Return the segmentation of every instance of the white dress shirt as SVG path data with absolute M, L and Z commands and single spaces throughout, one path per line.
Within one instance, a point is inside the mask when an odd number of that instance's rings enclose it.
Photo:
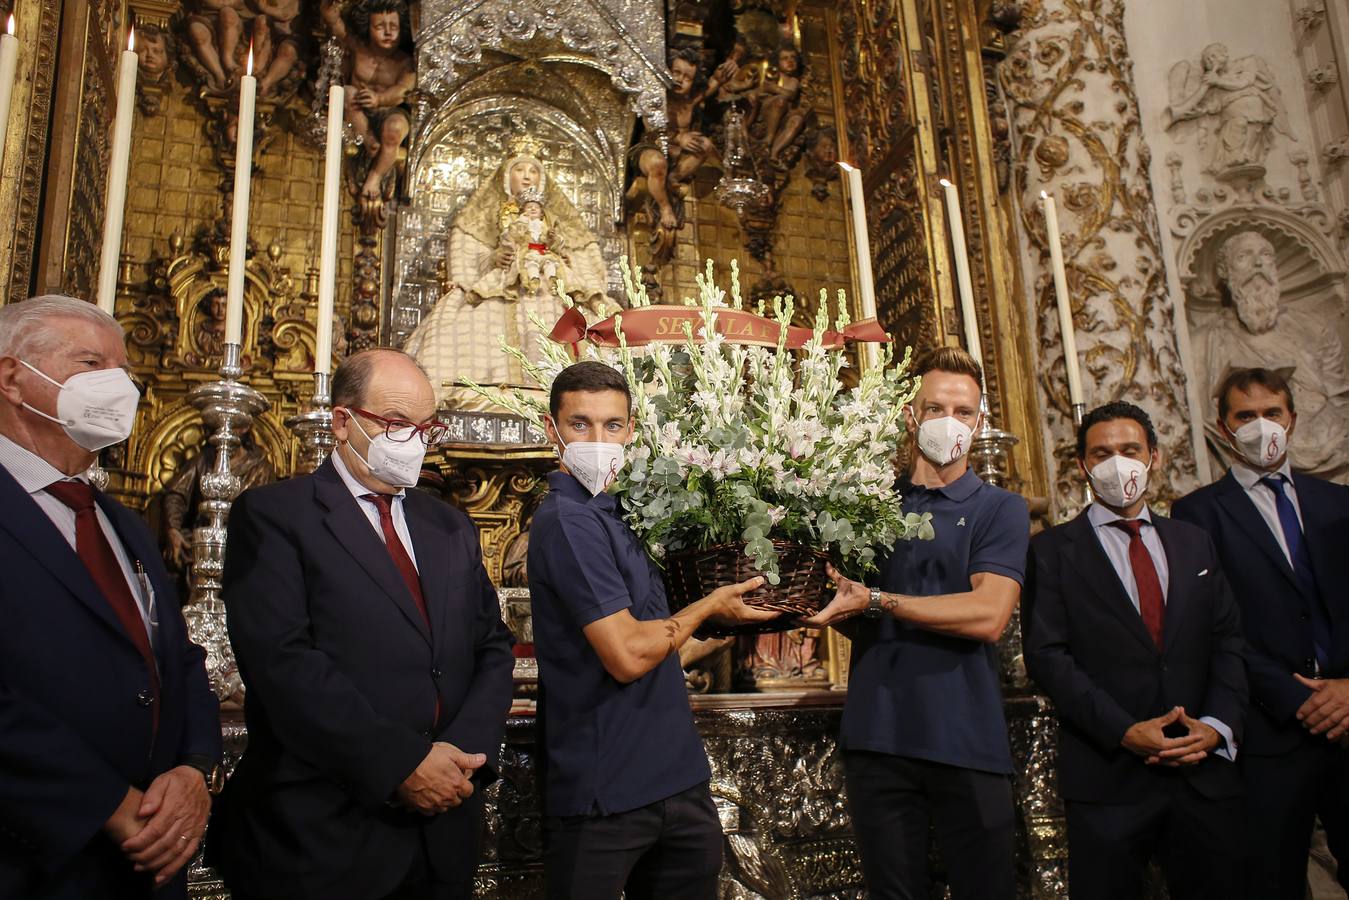
M 351 473 L 345 464 L 339 451 L 335 449 L 331 456 L 335 468 L 346 487 L 357 500 L 357 504 L 368 520 L 381 542 L 384 542 L 384 534 L 380 522 L 380 509 L 374 500 L 365 499 L 367 495 L 375 492 L 361 484 Z M 391 496 L 391 514 L 395 531 L 416 569 L 417 565 L 415 553 L 403 507 L 403 500 L 407 491 L 401 490 Z
M 1088 509 L 1088 518 L 1102 547 L 1121 581 L 1136 611 L 1141 613 L 1139 595 L 1128 552 L 1131 537 L 1128 532 L 1111 524 L 1124 518 L 1095 501 Z M 1169 567 L 1165 552 L 1151 517 L 1150 511 L 1145 504 L 1137 518 L 1144 523 L 1140 530 L 1140 536 L 1152 560 L 1159 580 L 1164 602 L 1169 590 Z
M 78 481 L 89 483 L 86 475 L 70 478 L 46 461 L 0 434 L 0 463 L 46 514 L 73 550 L 76 550 L 76 512 L 45 490 L 51 484 L 62 481 Z M 96 503 L 95 508 L 97 520 L 112 549 L 137 605 L 153 647 L 158 627 L 154 595 L 147 579 L 142 579 L 133 561 L 104 511 Z
M 1141 611 L 1137 586 L 1128 552 L 1131 537 L 1129 533 L 1110 523 L 1126 520 L 1122 516 L 1094 501 L 1088 509 L 1088 519 L 1115 572 L 1123 585 L 1136 611 Z M 1144 523 L 1140 529 L 1140 537 L 1151 558 L 1158 577 L 1165 605 L 1169 589 L 1169 563 L 1149 509 L 1145 503 L 1137 519 Z M 1230 761 L 1235 761 L 1236 747 L 1232 730 L 1223 722 L 1213 717 L 1203 716 L 1198 720 L 1212 726 L 1225 742 L 1213 752 Z M 1186 710 L 1188 716 L 1194 710 Z
M 1232 474 L 1251 500 L 1271 531 L 1291 568 L 1293 562 L 1290 556 L 1282 526 L 1278 515 L 1276 499 L 1272 488 L 1262 483 L 1261 479 L 1278 473 L 1284 477 L 1284 492 L 1289 499 L 1297 515 L 1299 526 L 1304 524 L 1289 461 L 1285 458 L 1283 465 L 1274 473 L 1255 469 L 1240 460 L 1235 460 L 1231 467 Z

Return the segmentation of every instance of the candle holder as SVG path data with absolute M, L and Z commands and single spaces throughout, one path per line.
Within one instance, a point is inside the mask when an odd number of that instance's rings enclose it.
M 1011 479 L 1010 453 L 1012 448 L 1020 440 L 1014 434 L 997 428 L 992 422 L 986 396 L 982 396 L 980 402 L 981 426 L 973 435 L 969 456 L 977 475 L 986 482 L 1001 487 L 1007 487 Z
M 258 391 L 238 381 L 242 373 L 240 344 L 230 342 L 224 346 L 224 358 L 219 370 L 220 380 L 199 385 L 190 392 L 186 401 L 198 410 L 211 433 L 208 441 L 215 450 L 214 467 L 201 475 L 200 519 L 207 523 L 193 530 L 193 555 L 190 596 L 184 614 L 191 639 L 205 649 L 207 674 L 219 699 L 241 698 L 242 686 L 228 637 L 221 588 L 229 510 L 242 485 L 238 476 L 231 471 L 231 455 L 240 445 L 240 435 L 270 404 Z
M 315 383 L 314 392 L 307 409 L 286 419 L 285 423 L 297 436 L 301 449 L 296 468 L 296 474 L 309 474 L 323 464 L 335 446 L 336 440 L 331 430 L 332 420 L 330 385 L 330 376 L 326 373 L 314 372 Z
M 1076 517 L 1094 501 L 1089 481 L 1083 484 L 1081 494 L 1067 501 L 1060 506 L 1058 518 L 1060 522 L 1066 522 Z M 1086 411 L 1085 403 L 1079 402 L 1071 405 L 1075 434 L 1079 431 Z

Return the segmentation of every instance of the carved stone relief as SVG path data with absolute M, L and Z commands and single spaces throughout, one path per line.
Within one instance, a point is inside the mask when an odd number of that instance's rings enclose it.
M 1204 171 L 1223 181 L 1264 173 L 1265 162 L 1277 135 L 1293 140 L 1283 99 L 1267 61 L 1256 54 L 1231 60 L 1228 48 L 1219 42 L 1206 46 L 1197 62 L 1182 60 L 1172 66 L 1169 76 L 1170 105 L 1166 111 L 1168 131 L 1175 133 L 1179 142 L 1183 137 L 1180 132 L 1197 129 L 1197 142 L 1204 159 Z
M 1290 378 L 1299 414 L 1298 433 L 1289 450 L 1294 468 L 1337 480 L 1349 479 L 1349 384 L 1345 377 L 1347 324 L 1343 258 L 1336 245 L 1343 235 L 1320 174 L 1299 127 L 1293 126 L 1270 64 L 1258 54 L 1231 59 L 1226 45 L 1213 43 L 1205 46 L 1197 62 L 1182 59 L 1171 67 L 1168 82 L 1170 104 L 1164 119 L 1173 148 L 1166 155 L 1170 204 L 1166 217 L 1177 244 L 1175 273 L 1185 294 L 1194 383 L 1212 476 L 1224 473 L 1234 454 L 1216 424 L 1216 384 L 1231 367 L 1259 366 L 1284 371 Z M 1308 71 L 1308 99 L 1328 85 Z M 1306 38 L 1320 26 L 1314 15 L 1300 22 Z
M 1011 52 L 999 71 L 1011 111 L 1015 150 L 1013 175 L 1038 348 L 1039 386 L 1046 414 L 1046 436 L 1054 457 L 1050 464 L 1056 506 L 1063 509 L 1080 491 L 1072 464 L 1073 429 L 1039 191 L 1053 191 L 1061 206 L 1060 221 L 1087 406 L 1119 398 L 1139 404 L 1152 415 L 1167 464 L 1156 480 L 1156 498 L 1165 503 L 1198 485 L 1185 374 L 1180 357 L 1175 305 L 1167 291 L 1164 256 L 1148 172 L 1150 152 L 1143 140 L 1131 65 L 1123 31 L 1123 0 L 1098 0 L 1088 3 L 1047 0 L 1025 9 L 1021 30 L 1011 37 Z
M 1299 413 L 1296 437 L 1290 444 L 1290 459 L 1295 469 L 1339 481 L 1349 481 L 1349 380 L 1345 374 L 1349 358 L 1344 341 L 1346 298 L 1344 261 L 1333 244 L 1336 221 L 1322 204 L 1291 202 L 1267 188 L 1258 202 L 1229 202 L 1231 195 L 1201 188 L 1193 203 L 1172 210 L 1172 231 L 1181 241 L 1176 268 L 1183 284 L 1207 444 L 1215 475 L 1224 471 L 1233 454 L 1216 425 L 1217 405 L 1214 390 L 1229 367 L 1258 366 L 1282 371 L 1289 378 Z

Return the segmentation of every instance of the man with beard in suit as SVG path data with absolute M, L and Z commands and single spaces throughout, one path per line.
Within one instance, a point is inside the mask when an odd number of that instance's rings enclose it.
M 1069 847 L 1069 886 L 1073 900 L 1135 900 L 1143 895 L 1143 876 L 1152 857 L 1159 861 L 1173 900 L 1237 896 L 1240 890 L 1241 783 L 1234 762 L 1248 698 L 1238 611 L 1213 544 L 1201 529 L 1154 514 L 1146 502 L 1148 477 L 1160 463 L 1155 431 L 1145 411 L 1118 400 L 1091 410 L 1078 432 L 1077 461 L 1092 490 L 1095 502 L 1073 520 L 1032 538 L 1023 623 L 1024 658 L 1028 672 L 1054 703 L 1060 719 L 1059 782 L 1065 805 Z
M 1246 849 L 1249 897 L 1264 900 L 1300 900 L 1304 896 L 1312 822 L 1319 816 L 1339 867 L 1338 882 L 1349 890 L 1349 592 L 1349 488 L 1291 470 L 1288 451 L 1299 419 L 1290 386 L 1280 373 L 1265 369 L 1233 370 L 1220 386 L 1218 426 L 1237 458 L 1223 478 L 1175 502 L 1174 517 L 1201 526 L 1210 534 L 1235 588 L 1245 632 L 1253 704 L 1240 763 L 1248 798 Z

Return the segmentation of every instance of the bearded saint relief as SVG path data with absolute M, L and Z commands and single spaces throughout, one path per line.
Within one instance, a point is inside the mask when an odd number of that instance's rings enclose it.
M 1289 452 L 1293 469 L 1342 482 L 1349 481 L 1349 382 L 1345 374 L 1345 349 L 1334 324 L 1311 308 L 1282 303 L 1275 246 L 1261 231 L 1245 230 L 1227 236 L 1218 250 L 1215 273 L 1231 304 L 1192 323 L 1193 342 L 1206 403 L 1205 427 L 1210 449 L 1216 458 L 1215 474 L 1222 472 L 1232 455 L 1216 428 L 1217 406 L 1213 391 L 1231 367 L 1260 367 L 1284 371 L 1293 391 L 1297 420 Z
M 529 152 L 510 157 L 467 201 L 451 225 L 446 257 L 447 291 L 404 346 L 427 371 L 441 404 L 460 409 L 488 410 L 487 401 L 461 385 L 464 380 L 483 385 L 524 385 L 526 380 L 518 362 L 502 350 L 501 341 L 538 361 L 538 329 L 530 322 L 531 313 L 544 323 L 544 334 L 566 309 L 561 292 L 592 321 L 606 314 L 607 275 L 598 240 L 567 196 L 549 183 L 542 162 Z

